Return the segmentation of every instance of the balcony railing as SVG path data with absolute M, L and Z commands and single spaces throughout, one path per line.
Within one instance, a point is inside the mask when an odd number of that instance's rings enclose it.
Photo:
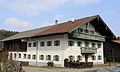
M 80 33 L 73 33 L 72 36 L 73 37 L 84 39 L 93 40 L 101 41 L 105 41 L 105 37 L 104 36 L 94 35 L 95 34 L 91 35 L 93 34 Z
M 85 47 L 81 47 L 81 53 L 97 53 L 97 48 Z

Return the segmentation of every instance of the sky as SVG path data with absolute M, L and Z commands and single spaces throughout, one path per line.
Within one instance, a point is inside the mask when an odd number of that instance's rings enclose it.
M 19 31 L 19 32 L 28 30 L 32 29 L 46 26 L 55 24 L 55 20 L 58 20 L 59 24 L 60 23 L 64 22 L 69 21 L 74 18 L 74 19 L 78 19 L 83 18 L 88 16 L 99 15 L 101 16 L 104 21 L 116 36 L 120 36 L 120 4 L 120 0 L 0 0 L 0 29 L 10 30 L 15 31 Z

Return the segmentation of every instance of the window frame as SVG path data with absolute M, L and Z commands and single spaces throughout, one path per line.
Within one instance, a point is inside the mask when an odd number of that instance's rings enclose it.
M 47 41 L 47 46 L 52 46 L 52 41 Z
M 44 55 L 39 55 L 39 60 L 44 60 Z
M 54 55 L 53 58 L 54 61 L 59 61 L 59 55 Z
M 32 47 L 32 43 L 28 43 L 28 47 Z
M 68 46 L 74 46 L 74 44 L 75 42 L 70 40 L 69 42 L 68 40 Z
M 54 46 L 60 46 L 60 40 L 55 40 L 54 42 Z
M 40 41 L 40 46 L 45 46 L 45 42 L 43 40 L 41 43 Z

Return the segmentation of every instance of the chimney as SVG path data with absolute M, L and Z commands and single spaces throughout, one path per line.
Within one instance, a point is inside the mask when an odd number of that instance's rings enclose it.
M 55 20 L 55 24 L 58 24 L 58 20 Z

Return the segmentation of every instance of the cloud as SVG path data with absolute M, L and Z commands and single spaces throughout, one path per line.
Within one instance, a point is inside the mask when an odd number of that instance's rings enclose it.
M 93 4 L 100 3 L 102 1 L 100 0 L 75 0 L 75 2 L 81 5 Z
M 13 17 L 9 18 L 8 18 L 4 20 L 4 22 L 5 26 L 11 29 L 21 30 L 25 30 L 33 28 L 32 27 L 31 23 L 26 21 L 23 21 Z
M 5 7 L 14 11 L 20 12 L 23 13 L 30 15 L 37 15 L 44 11 L 48 10 L 52 8 L 55 8 L 67 2 L 69 0 L 11 0 L 13 1 L 5 0 L 1 0 L 0 3 L 1 6 Z

